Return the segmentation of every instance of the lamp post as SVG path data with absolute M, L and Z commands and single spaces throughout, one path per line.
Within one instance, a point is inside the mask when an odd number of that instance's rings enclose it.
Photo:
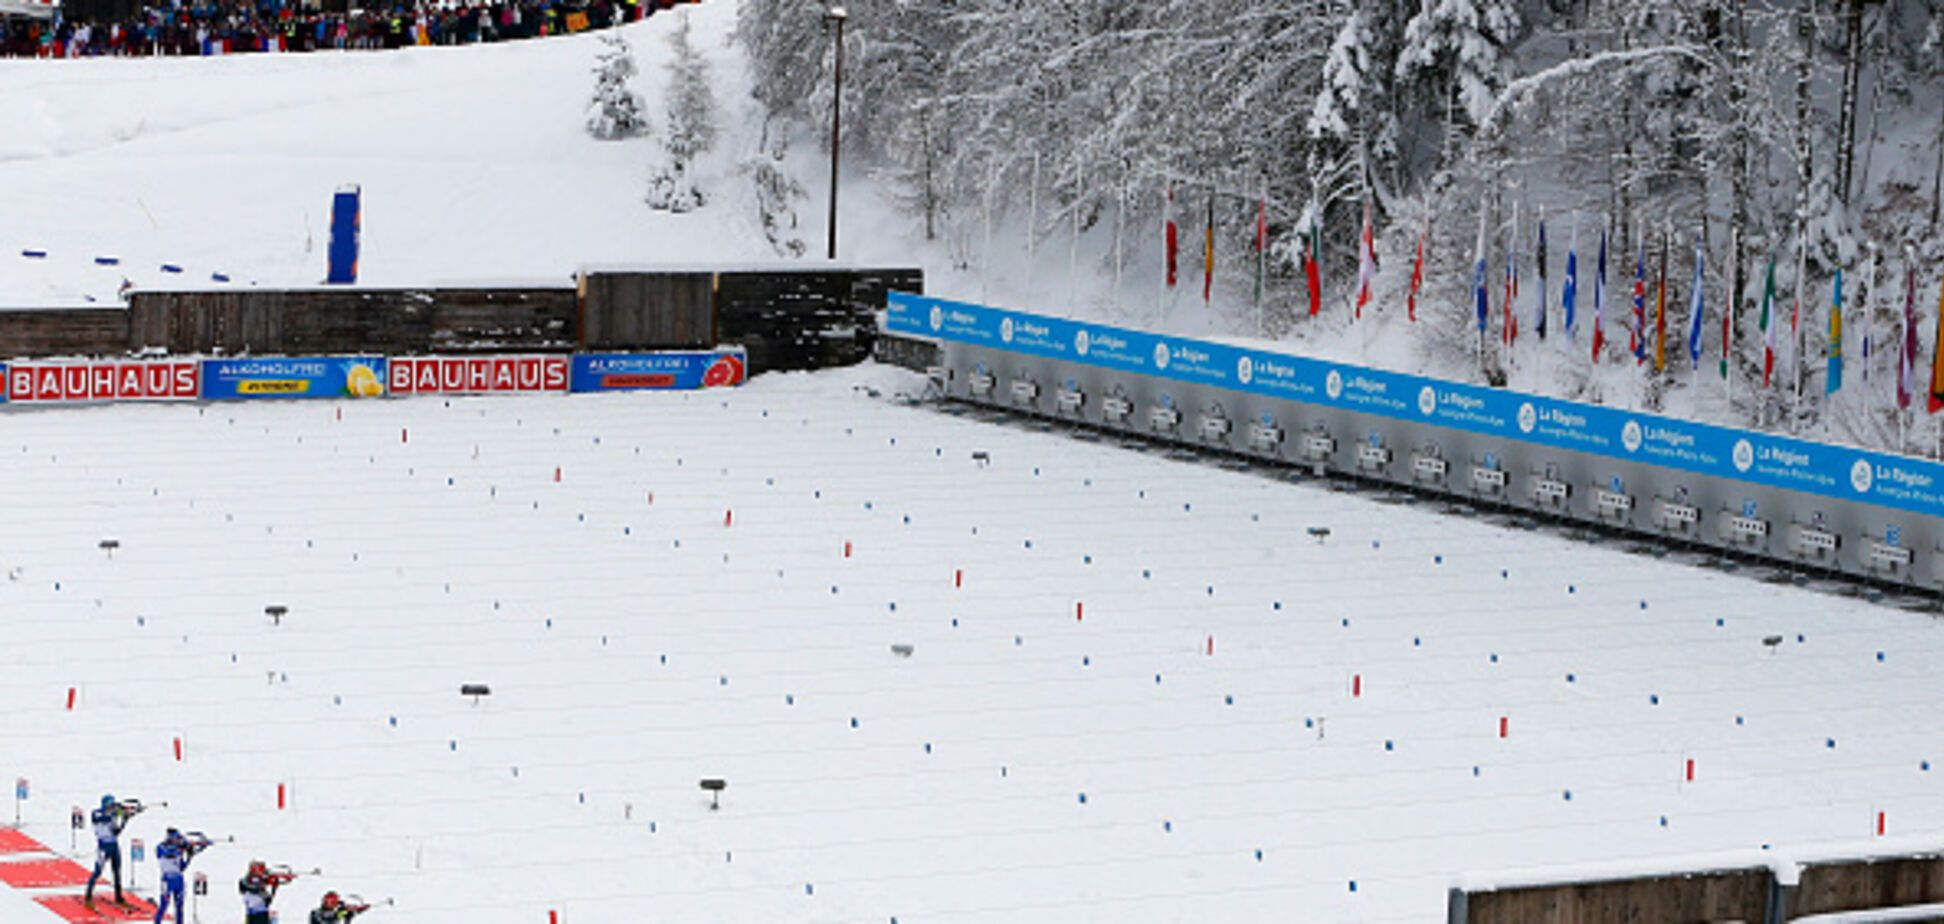
M 841 6 L 832 6 L 826 14 L 825 22 L 835 27 L 834 89 L 832 111 L 829 214 L 827 235 L 828 247 L 828 259 L 834 261 L 837 257 L 837 229 L 840 139 L 841 135 L 841 107 L 843 76 L 843 31 L 848 12 Z

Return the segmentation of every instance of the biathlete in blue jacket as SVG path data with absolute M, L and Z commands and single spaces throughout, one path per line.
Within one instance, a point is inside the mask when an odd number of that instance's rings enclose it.
M 212 842 L 199 834 L 186 835 L 171 826 L 165 838 L 155 849 L 155 857 L 161 873 L 161 888 L 153 923 L 159 924 L 163 921 L 172 901 L 176 911 L 177 924 L 185 924 L 186 908 L 184 874 L 195 855 L 210 846 Z
M 119 802 L 111 795 L 103 795 L 99 808 L 92 812 L 91 818 L 97 842 L 97 859 L 86 885 L 83 906 L 93 908 L 92 893 L 105 865 L 112 869 L 116 905 L 127 905 L 123 895 L 121 877 L 122 855 L 119 843 L 119 836 L 129 821 L 144 809 L 139 802 Z

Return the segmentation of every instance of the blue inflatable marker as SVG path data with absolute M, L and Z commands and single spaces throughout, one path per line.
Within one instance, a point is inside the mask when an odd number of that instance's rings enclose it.
M 330 236 L 327 254 L 327 269 L 326 284 L 349 285 L 357 282 L 361 229 L 361 188 L 355 184 L 340 189 L 334 194 L 331 211 Z
M 28 259 L 45 259 L 48 251 L 36 249 L 25 249 L 21 251 L 22 257 Z
M 228 283 L 231 281 L 231 277 L 222 273 L 211 273 L 211 281 L 218 283 Z
M 160 266 L 160 270 L 165 273 L 172 274 L 182 274 L 183 268 L 178 265 L 165 263 Z
M 98 256 L 94 258 L 94 263 L 99 266 L 118 266 L 120 263 L 120 258 L 111 256 Z

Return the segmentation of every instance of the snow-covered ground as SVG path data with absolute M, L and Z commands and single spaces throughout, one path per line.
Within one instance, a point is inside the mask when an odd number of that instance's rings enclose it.
M 165 823 L 237 837 L 195 862 L 213 880 L 207 919 L 234 919 L 233 880 L 250 857 L 322 869 L 278 902 L 290 918 L 328 887 L 399 901 L 372 921 L 688 921 L 1421 921 L 1441 916 L 1446 888 L 1463 874 L 1581 863 L 1657 868 L 1684 854 L 1870 847 L 1878 811 L 1896 837 L 1934 846 L 1944 822 L 1934 665 L 1944 641 L 1933 618 L 1417 508 L 871 399 L 918 387 L 900 372 L 871 368 L 763 378 L 736 392 L 80 409 L 10 414 L 0 452 L 4 505 L 0 773 L 30 778 L 26 832 L 65 850 L 67 811 L 107 792 L 161 803 L 130 832 L 154 842 Z M 707 776 L 728 781 L 719 812 L 696 784 Z M 492 685 L 477 706 L 458 694 L 462 683 Z

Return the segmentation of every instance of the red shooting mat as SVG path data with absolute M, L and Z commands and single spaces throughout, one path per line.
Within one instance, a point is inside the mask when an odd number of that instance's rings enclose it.
M 17 829 L 0 827 L 0 855 L 30 853 L 52 853 L 46 847 Z
M 104 897 L 98 889 L 93 910 L 84 906 L 79 895 L 44 896 L 36 899 L 38 903 L 71 924 L 118 924 L 122 922 L 153 921 L 156 906 L 133 896 L 126 896 L 131 902 L 126 908 L 114 905 L 111 894 Z
M 0 881 L 14 888 L 41 888 L 82 885 L 87 881 L 89 871 L 72 861 L 62 858 L 53 859 L 0 863 Z

